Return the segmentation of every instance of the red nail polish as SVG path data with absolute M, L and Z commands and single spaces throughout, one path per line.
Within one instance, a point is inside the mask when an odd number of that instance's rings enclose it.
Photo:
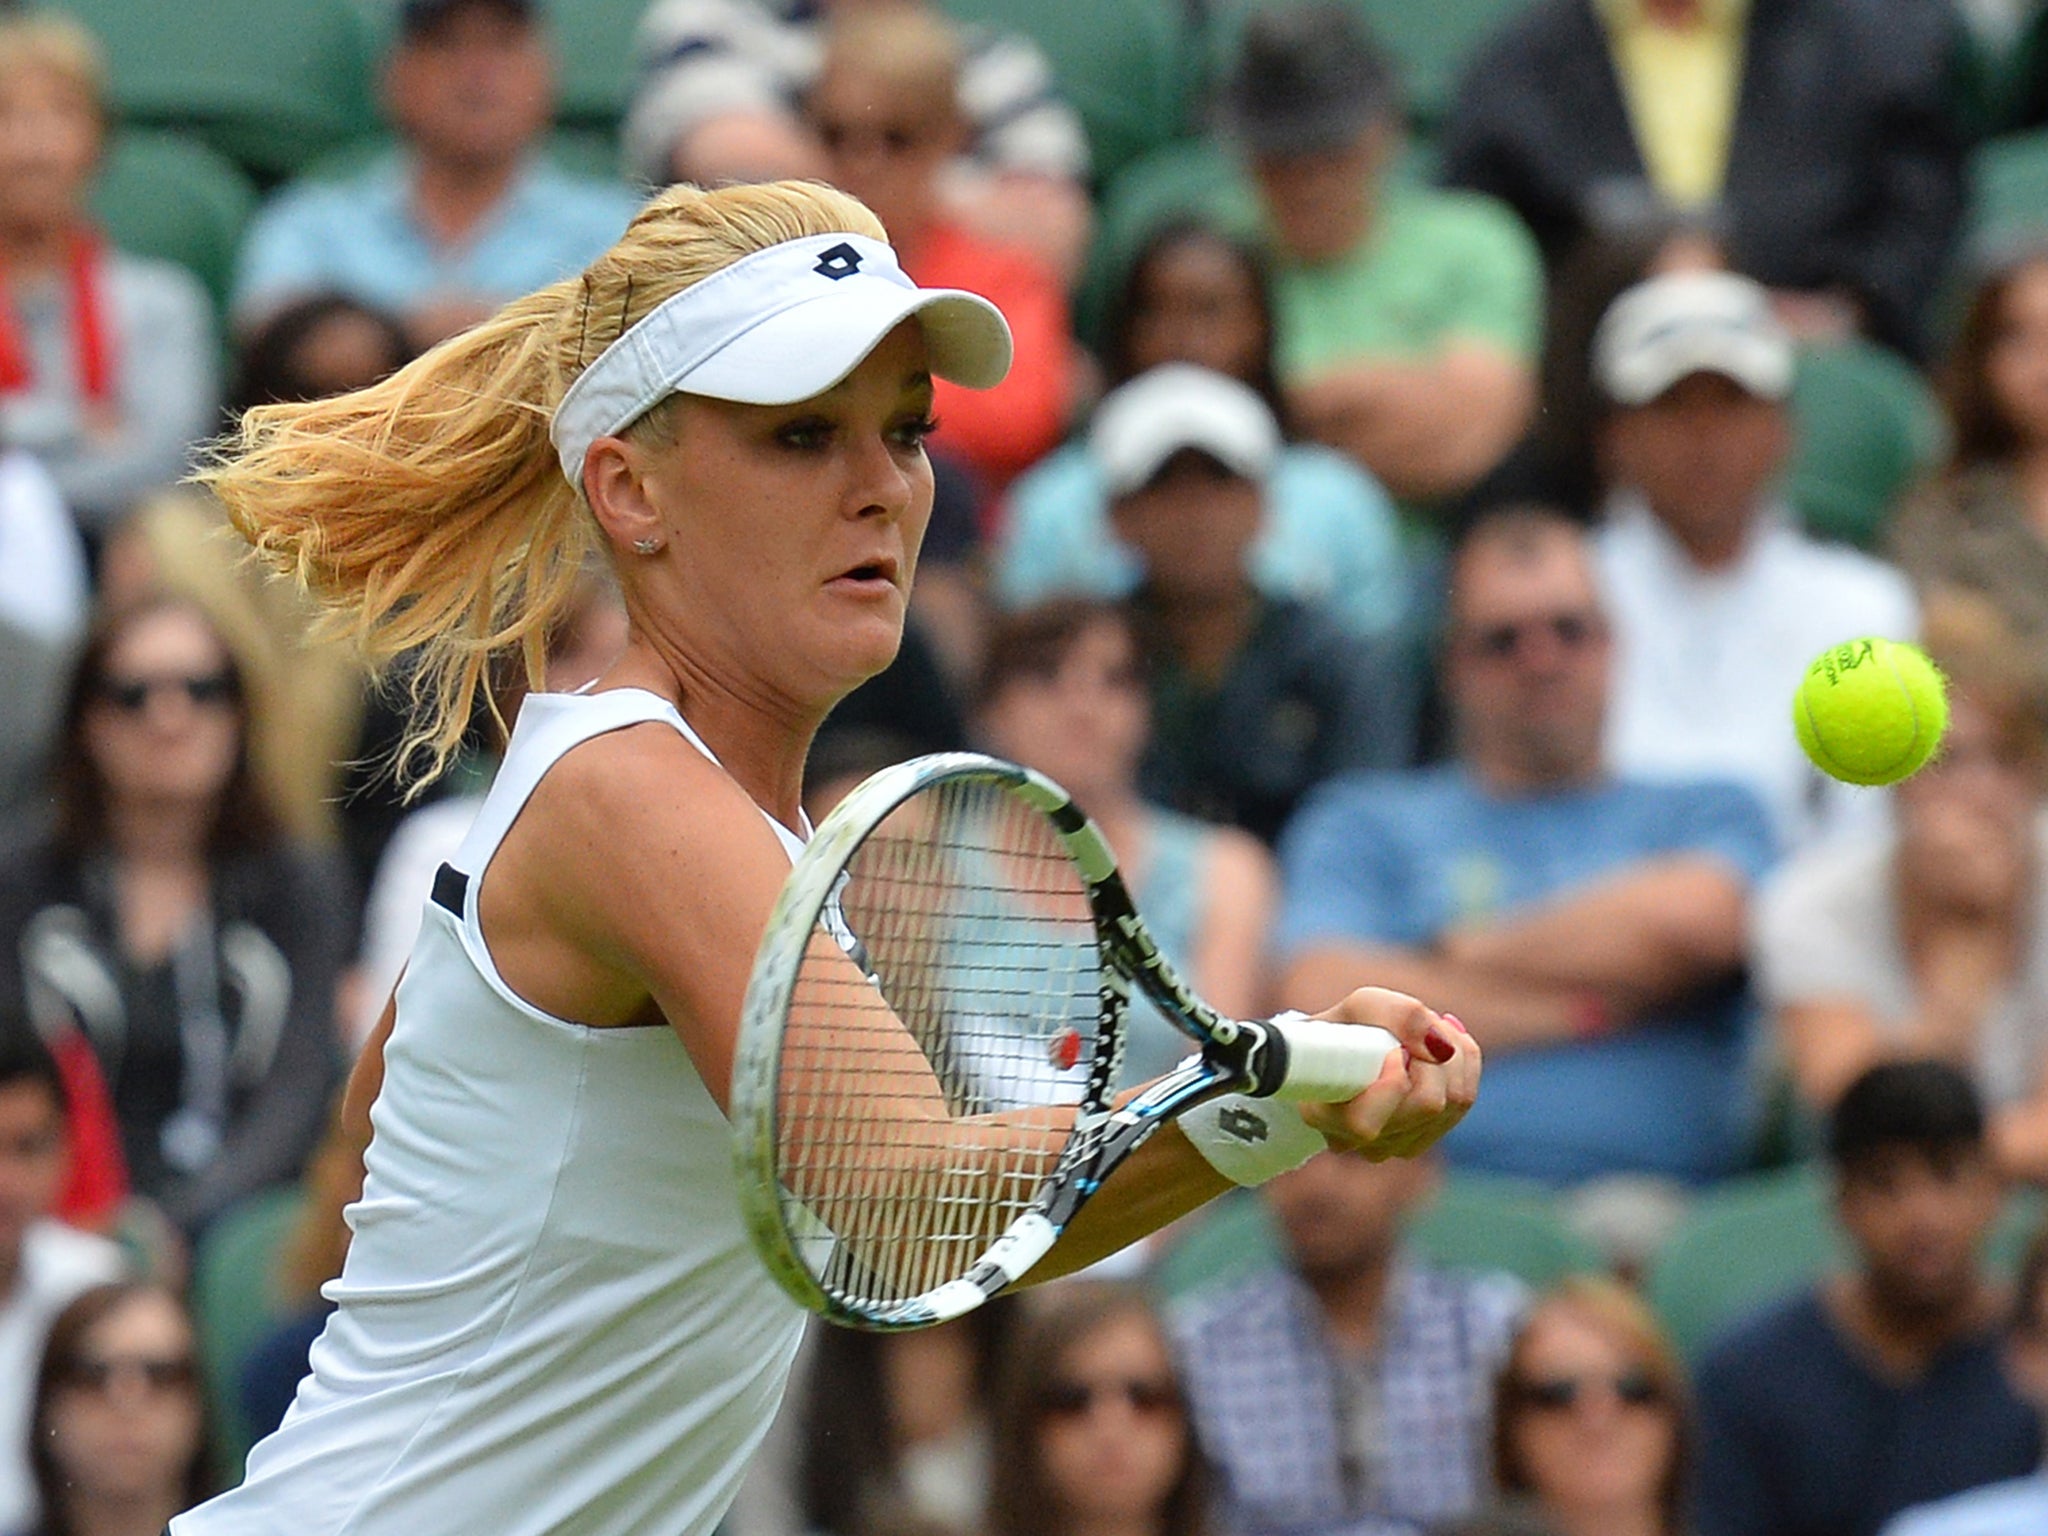
M 1469 1029 L 1455 1015 L 1448 1013 L 1440 1015 L 1445 1022 L 1451 1025 L 1462 1034 L 1470 1035 Z
M 1436 1028 L 1432 1027 L 1425 1035 L 1423 1042 L 1424 1050 L 1436 1064 L 1445 1064 L 1455 1056 L 1455 1045 Z

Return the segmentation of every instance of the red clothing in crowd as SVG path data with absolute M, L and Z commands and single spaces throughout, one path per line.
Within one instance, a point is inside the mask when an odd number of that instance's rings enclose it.
M 935 411 L 940 427 L 932 443 L 975 470 L 992 494 L 1062 441 L 1076 392 L 1078 353 L 1071 335 L 1067 297 L 1056 275 L 1028 252 L 987 241 L 954 224 L 941 221 L 931 226 L 901 257 L 905 271 L 922 287 L 960 287 L 986 296 L 1004 312 L 1015 338 L 1015 360 L 1007 379 L 991 391 L 971 390 L 940 380 L 935 387 Z

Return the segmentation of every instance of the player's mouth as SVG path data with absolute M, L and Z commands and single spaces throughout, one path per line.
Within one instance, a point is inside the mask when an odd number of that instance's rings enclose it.
M 895 589 L 898 585 L 899 562 L 892 556 L 883 556 L 847 568 L 827 582 L 829 588 L 875 595 Z

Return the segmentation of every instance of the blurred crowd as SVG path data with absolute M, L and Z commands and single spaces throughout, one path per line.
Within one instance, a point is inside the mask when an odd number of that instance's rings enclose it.
M 650 0 L 345 0 L 379 131 L 233 167 L 264 195 L 214 269 L 111 193 L 127 146 L 124 11 L 99 0 L 81 12 L 0 5 L 0 1465 L 0 1536 L 153 1536 L 286 1411 L 339 1269 L 362 1158 L 331 1116 L 340 1083 L 404 963 L 435 868 L 464 835 L 521 696 L 596 678 L 626 634 L 608 573 L 594 568 L 535 676 L 507 665 L 451 773 L 417 798 L 400 786 L 410 675 L 368 675 L 302 595 L 254 575 L 187 474 L 242 412 L 373 383 L 510 299 L 586 265 L 660 184 L 818 177 L 868 202 L 919 282 L 987 293 L 1015 329 L 1017 366 L 992 392 L 938 386 L 934 509 L 901 656 L 828 721 L 811 765 L 813 815 L 872 769 L 921 751 L 975 746 L 1049 772 L 1105 829 L 1168 956 L 1226 1013 L 1319 1007 L 1370 981 L 1458 1014 L 1488 1052 L 1480 1105 L 1427 1163 L 1325 1158 L 1191 1218 L 1115 1266 L 913 1336 L 817 1335 L 730 1527 L 732 1536 L 1967 1536 L 2048 1530 L 2048 8 L 2030 0 L 1029 0 Z M 1937 762 L 1888 793 L 1824 780 L 1797 748 L 1789 699 L 1815 655 L 1871 635 L 1921 641 L 1951 678 L 1953 723 Z M 624 92 L 598 138 L 561 128 L 567 46 L 612 58 Z M 1186 1047 L 1152 1014 L 1133 1020 L 1132 1076 L 1162 1072 Z M 1162 93 L 1174 117 L 1133 140 L 1132 119 Z M 593 354 L 620 317 L 587 316 Z

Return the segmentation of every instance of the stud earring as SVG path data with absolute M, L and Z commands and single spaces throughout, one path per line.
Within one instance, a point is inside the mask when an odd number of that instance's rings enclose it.
M 650 556 L 659 552 L 664 546 L 664 541 L 659 537 L 651 536 L 637 539 L 633 541 L 632 547 L 638 554 Z

